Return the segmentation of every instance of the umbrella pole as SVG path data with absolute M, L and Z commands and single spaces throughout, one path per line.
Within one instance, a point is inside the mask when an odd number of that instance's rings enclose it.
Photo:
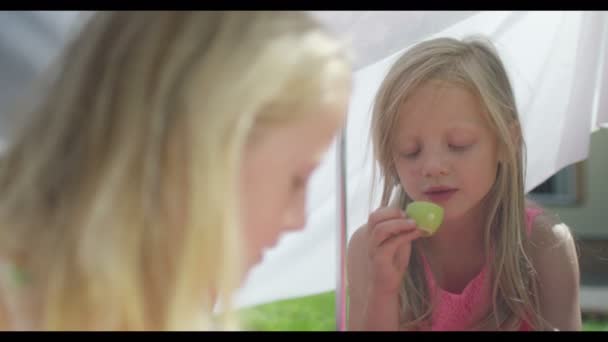
M 336 327 L 337 331 L 346 331 L 346 258 L 347 236 L 347 203 L 346 172 L 346 147 L 345 143 L 346 137 L 346 127 L 341 132 L 337 146 L 337 190 L 336 194 L 337 220 L 336 232 L 337 242 L 337 282 L 335 307 L 336 317 Z

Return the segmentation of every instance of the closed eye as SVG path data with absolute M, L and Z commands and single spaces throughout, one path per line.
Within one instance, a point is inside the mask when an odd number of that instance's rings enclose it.
M 411 152 L 402 152 L 400 153 L 400 157 L 407 159 L 413 159 L 418 156 L 418 155 L 420 151 L 418 149 L 417 151 Z
M 294 191 L 298 191 L 306 187 L 307 186 L 308 178 L 309 177 L 295 177 L 292 181 L 292 187 Z
M 459 152 L 464 151 L 465 151 L 471 147 L 472 145 L 473 144 L 460 145 L 456 145 L 450 144 L 449 147 L 451 150 Z
M 294 176 L 292 179 L 292 190 L 295 192 L 300 192 L 304 190 L 307 188 L 314 169 L 309 169 L 304 175 Z

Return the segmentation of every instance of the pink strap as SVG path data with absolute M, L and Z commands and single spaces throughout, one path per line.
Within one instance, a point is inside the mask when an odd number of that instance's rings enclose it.
M 539 215 L 544 211 L 540 208 L 534 207 L 530 207 L 525 209 L 526 215 L 526 231 L 529 237 L 530 235 L 534 225 L 534 221 L 538 215 Z

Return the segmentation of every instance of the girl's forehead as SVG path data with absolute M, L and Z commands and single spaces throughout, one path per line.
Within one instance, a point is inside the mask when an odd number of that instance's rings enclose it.
M 473 132 L 490 130 L 489 115 L 478 96 L 463 86 L 451 83 L 429 81 L 416 89 L 403 101 L 398 109 L 393 134 L 398 140 L 400 136 L 407 136 L 431 134 L 440 134 L 446 132 L 468 131 Z
M 430 121 L 434 123 L 455 122 L 469 122 L 473 124 L 485 124 L 487 113 L 479 97 L 467 88 L 463 86 L 451 83 L 438 81 L 429 81 L 414 89 L 411 93 L 399 106 L 397 114 L 398 115 L 397 122 L 412 125 L 426 123 Z

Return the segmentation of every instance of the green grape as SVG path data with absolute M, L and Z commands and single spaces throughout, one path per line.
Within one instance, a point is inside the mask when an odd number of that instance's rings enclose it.
M 418 227 L 427 233 L 427 235 L 433 235 L 439 228 L 443 220 L 444 212 L 443 208 L 431 202 L 417 201 L 409 204 L 406 209 L 406 214 L 415 221 Z

